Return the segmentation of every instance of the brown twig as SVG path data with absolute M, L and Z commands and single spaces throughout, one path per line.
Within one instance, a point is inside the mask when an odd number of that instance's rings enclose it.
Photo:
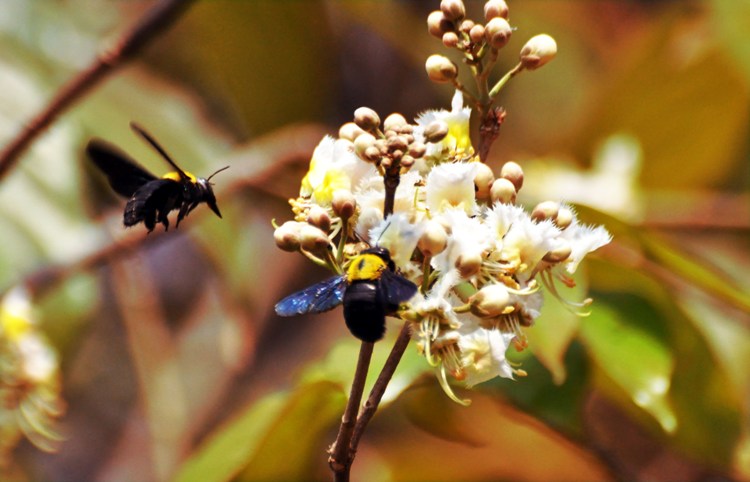
M 102 54 L 85 70 L 80 73 L 61 89 L 49 103 L 44 110 L 38 113 L 0 153 L 0 179 L 7 175 L 20 156 L 35 138 L 51 124 L 53 120 L 74 102 L 88 91 L 109 73 L 130 59 L 160 32 L 171 24 L 191 2 L 191 0 L 162 0 L 147 12 L 129 32 L 125 34 L 113 49 Z
M 355 456 L 360 439 L 367 425 L 377 409 L 387 387 L 410 341 L 410 326 L 405 322 L 402 328 L 387 360 L 358 416 L 351 440 L 350 447 L 351 459 Z
M 331 455 L 329 459 L 329 464 L 334 474 L 334 481 L 339 482 L 348 482 L 351 465 L 355 454 L 350 449 L 350 443 L 357 419 L 357 417 L 372 354 L 374 343 L 362 341 L 359 356 L 349 397 L 336 440 L 331 449 Z

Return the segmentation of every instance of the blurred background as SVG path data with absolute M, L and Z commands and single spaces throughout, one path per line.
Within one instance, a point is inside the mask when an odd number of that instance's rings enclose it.
M 3 481 L 330 480 L 325 451 L 335 437 L 359 348 L 336 311 L 318 316 L 278 319 L 272 311 L 276 300 L 329 274 L 274 246 L 271 221 L 291 219 L 287 198 L 296 196 L 314 146 L 365 105 L 385 116 L 399 111 L 409 120 L 425 109 L 450 108 L 451 88 L 428 82 L 423 65 L 427 55 L 448 51 L 426 31 L 425 18 L 439 1 L 197 1 L 135 59 L 93 88 L 36 141 L 0 185 L 0 285 L 6 308 L 21 299 L 37 343 L 21 352 L 39 370 L 21 378 L 8 314 L 2 328 L 0 442 Z M 579 1 L 509 0 L 511 25 L 517 27 L 496 68 L 495 79 L 516 64 L 519 49 L 533 34 L 548 33 L 558 41 L 558 56 L 544 68 L 515 77 L 499 96 L 507 116 L 488 162 L 496 170 L 509 159 L 522 164 L 526 174 L 520 202 L 529 207 L 543 198 L 574 202 L 583 221 L 606 224 L 615 241 L 588 258 L 579 271 L 576 298 L 594 297 L 592 316 L 577 318 L 548 295 L 543 315 L 529 331 L 530 349 L 514 357 L 530 375 L 517 380 L 495 380 L 459 394 L 474 401 L 467 409 L 446 398 L 426 362 L 410 346 L 380 409 L 363 438 L 353 469 L 353 480 L 383 481 L 522 480 L 750 480 L 750 164 L 749 159 L 750 2 L 743 0 L 667 1 Z M 5 0 L 0 3 L 0 144 L 5 145 L 65 84 L 126 32 L 155 2 L 84 0 L 37 1 Z M 227 164 L 232 167 L 213 179 L 223 220 L 201 205 L 177 230 L 123 229 L 123 205 L 84 156 L 85 143 L 94 136 L 113 142 L 159 175 L 166 166 L 128 127 L 131 120 L 145 126 L 184 168 L 202 177 Z M 386 357 L 399 324 L 389 323 L 389 337 L 376 345 L 371 380 Z M 469 2 L 469 19 L 482 20 L 482 2 Z

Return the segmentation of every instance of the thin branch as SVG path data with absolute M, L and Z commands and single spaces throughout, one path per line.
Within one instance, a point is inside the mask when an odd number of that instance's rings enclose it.
M 0 153 L 0 179 L 7 175 L 20 156 L 36 137 L 42 133 L 53 121 L 75 101 L 86 93 L 109 73 L 130 59 L 163 30 L 172 24 L 188 6 L 192 0 L 162 0 L 147 12 L 129 32 L 125 34 L 113 49 L 100 55 L 87 69 L 80 73 L 61 89 L 49 103 L 44 110 L 38 113 Z
M 352 460 L 356 453 L 359 442 L 366 427 L 377 409 L 387 387 L 410 341 L 410 328 L 408 323 L 404 323 L 402 328 L 387 360 L 358 416 L 350 444 L 350 452 Z
M 334 480 L 338 482 L 348 482 L 354 453 L 349 449 L 361 400 L 373 350 L 374 343 L 362 341 L 359 356 L 349 397 L 336 440 L 333 445 L 329 459 L 329 464 L 334 474 Z

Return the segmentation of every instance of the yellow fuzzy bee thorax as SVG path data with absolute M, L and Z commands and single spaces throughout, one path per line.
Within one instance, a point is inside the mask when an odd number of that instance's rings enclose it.
M 379 279 L 383 271 L 387 268 L 387 264 L 381 257 L 374 254 L 367 253 L 358 256 L 352 261 L 347 270 L 346 274 L 348 282 L 359 281 L 374 281 Z
M 173 180 L 179 182 L 182 180 L 179 173 L 175 171 L 166 173 L 161 177 L 164 179 L 168 179 Z M 197 183 L 197 178 L 193 174 L 187 171 L 184 171 L 185 175 L 187 175 L 191 183 Z

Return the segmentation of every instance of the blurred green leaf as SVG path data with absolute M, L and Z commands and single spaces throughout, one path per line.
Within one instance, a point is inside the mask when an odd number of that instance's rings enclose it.
M 716 25 L 717 36 L 721 43 L 722 51 L 729 60 L 735 62 L 743 71 L 747 79 L 750 79 L 750 0 L 714 0 L 710 3 L 712 7 L 713 19 Z
M 581 338 L 588 348 L 598 368 L 628 395 L 634 404 L 640 407 L 654 417 L 665 432 L 671 433 L 677 428 L 678 422 L 669 401 L 669 389 L 674 368 L 674 362 L 668 346 L 648 332 L 627 321 L 640 319 L 653 316 L 636 303 L 620 303 L 616 310 L 604 300 L 597 303 L 590 316 L 581 325 Z

